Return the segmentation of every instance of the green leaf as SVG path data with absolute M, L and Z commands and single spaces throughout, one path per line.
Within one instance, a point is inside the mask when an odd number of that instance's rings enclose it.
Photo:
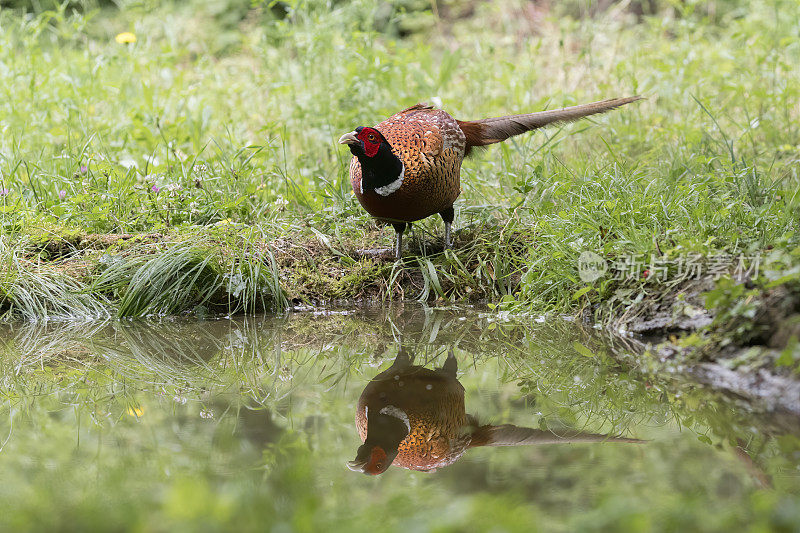
M 798 340 L 796 336 L 792 335 L 788 341 L 786 347 L 781 351 L 780 355 L 775 362 L 776 366 L 794 366 L 796 359 L 796 349 L 798 344 Z
M 572 296 L 572 300 L 577 300 L 582 296 L 590 291 L 595 287 L 592 286 L 586 286 L 576 291 Z
M 577 341 L 573 342 L 573 347 L 576 351 L 578 353 L 583 356 L 592 358 L 595 357 L 595 353 L 588 348 L 584 345 Z

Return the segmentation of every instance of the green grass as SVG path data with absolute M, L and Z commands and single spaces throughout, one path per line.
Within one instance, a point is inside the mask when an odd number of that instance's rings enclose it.
M 161 316 L 191 312 L 200 318 L 213 314 L 256 313 L 266 311 L 281 312 L 287 307 L 287 300 L 281 287 L 275 259 L 269 250 L 257 250 L 245 244 L 241 235 L 218 230 L 211 235 L 181 236 L 174 241 L 152 242 L 121 242 L 96 250 L 68 247 L 68 254 L 81 255 L 81 260 L 70 257 L 43 261 L 40 255 L 47 255 L 46 250 L 40 251 L 38 260 L 25 257 L 25 250 L 36 247 L 28 240 L 2 251 L 3 269 L 0 275 L 0 319 L 104 319 L 112 316 L 121 317 Z
M 11 10 L 0 10 L 0 60 L 4 81 L 0 103 L 0 190 L 0 227 L 6 255 L 44 258 L 34 240 L 54 227 L 80 234 L 161 232 L 204 243 L 220 224 L 255 228 L 244 241 L 276 256 L 283 241 L 294 247 L 315 286 L 300 286 L 299 275 L 278 271 L 273 260 L 259 263 L 216 257 L 213 248 L 181 245 L 193 257 L 135 258 L 113 268 L 117 280 L 87 278 L 89 288 L 115 287 L 114 313 L 125 315 L 193 309 L 219 290 L 225 275 L 249 279 L 242 302 L 227 310 L 248 311 L 276 304 L 280 289 L 303 298 L 507 298 L 534 312 L 573 309 L 588 297 L 594 304 L 608 298 L 618 286 L 606 279 L 580 298 L 572 297 L 586 286 L 577 276 L 577 257 L 589 249 L 611 260 L 624 254 L 757 253 L 771 246 L 790 251 L 798 246 L 800 119 L 796 103 L 800 97 L 799 5 L 788 1 L 655 3 L 656 10 L 639 17 L 622 7 L 596 12 L 580 1 L 535 13 L 526 1 L 478 3 L 467 17 L 446 1 L 438 18 L 428 9 L 414 10 L 398 0 L 387 19 L 365 0 L 332 3 L 310 0 L 290 2 L 290 16 L 280 19 L 272 9 L 243 2 L 167 3 L 152 9 L 126 2 L 121 10 L 64 9 L 25 17 Z M 443 228 L 437 219 L 416 226 L 418 235 L 403 266 L 372 269 L 356 258 L 362 277 L 341 282 L 340 259 L 358 249 L 391 245 L 391 230 L 379 232 L 348 191 L 348 153 L 334 141 L 358 124 L 372 124 L 407 105 L 437 97 L 452 115 L 466 119 L 542 109 L 637 93 L 648 99 L 594 119 L 519 137 L 476 154 L 462 168 L 462 195 L 457 207 L 455 254 L 435 254 Z M 117 44 L 113 36 L 122 30 L 136 33 L 136 44 Z M 159 282 L 142 288 L 144 264 Z M 182 295 L 173 305 L 165 293 L 178 283 Z
M 127 250 L 124 256 L 107 256 L 107 266 L 93 282 L 92 291 L 103 293 L 110 292 L 119 294 L 117 313 L 119 317 L 134 317 L 175 314 L 195 306 L 206 307 L 222 306 L 226 313 L 242 312 L 251 314 L 263 310 L 282 310 L 286 304 L 278 281 L 273 257 L 262 258 L 246 252 L 228 261 L 228 267 L 224 268 L 218 254 L 206 244 L 182 241 L 152 255 L 134 248 Z
M 30 320 L 54 318 L 59 319 L 77 318 L 86 320 L 107 318 L 109 314 L 107 302 L 101 295 L 91 294 L 80 280 L 67 273 L 52 269 L 43 270 L 38 268 L 35 262 L 25 259 L 20 252 L 21 247 L 10 249 L 0 240 L 0 319 L 18 318 Z

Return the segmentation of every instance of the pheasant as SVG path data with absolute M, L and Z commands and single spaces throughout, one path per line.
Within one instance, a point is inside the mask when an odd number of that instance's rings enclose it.
M 338 143 L 348 145 L 353 156 L 349 170 L 352 188 L 357 198 L 366 211 L 379 220 L 392 224 L 396 232 L 394 252 L 397 260 L 401 259 L 403 231 L 414 222 L 438 213 L 442 217 L 445 227 L 444 244 L 446 249 L 451 246 L 451 227 L 454 217 L 453 205 L 460 193 L 460 170 L 463 159 L 475 148 L 501 142 L 513 136 L 554 123 L 573 121 L 591 115 L 605 112 L 640 99 L 640 95 L 602 101 L 554 110 L 469 121 L 456 120 L 446 112 L 423 104 L 418 104 L 393 115 L 374 127 L 360 126 L 340 138 Z
M 464 388 L 456 378 L 457 362 L 451 350 L 443 367 L 435 370 L 413 365 L 408 352 L 401 348 L 392 366 L 372 379 L 359 398 L 356 411 L 356 425 L 362 444 L 358 449 L 355 460 L 347 463 L 351 470 L 373 475 L 382 474 L 391 464 L 408 469 L 429 472 L 454 463 L 470 448 L 481 446 L 501 446 L 585 442 L 617 442 L 640 443 L 645 441 L 588 433 L 574 433 L 570 436 L 558 436 L 551 432 L 511 425 L 480 425 L 473 416 L 465 413 Z

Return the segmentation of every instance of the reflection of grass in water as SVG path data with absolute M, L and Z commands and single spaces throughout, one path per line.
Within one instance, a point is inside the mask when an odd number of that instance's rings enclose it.
M 702 435 L 712 426 L 720 439 L 731 443 L 741 436 L 741 427 L 715 411 L 722 408 L 713 395 L 687 386 L 675 395 L 674 384 L 636 378 L 614 356 L 603 337 L 561 321 L 543 325 L 521 325 L 494 321 L 492 317 L 469 316 L 465 321 L 460 313 L 420 308 L 373 321 L 356 315 L 335 315 L 331 317 L 296 316 L 291 319 L 237 320 L 134 322 L 111 323 L 90 328 L 73 324 L 57 328 L 31 327 L 17 330 L 12 340 L 5 340 L 6 378 L 14 378 L 19 393 L 39 388 L 49 377 L 32 369 L 46 367 L 75 372 L 98 379 L 98 384 L 133 395 L 140 391 L 158 392 L 203 402 L 220 393 L 257 408 L 274 408 L 313 383 L 330 390 L 351 385 L 354 374 L 359 374 L 357 389 L 393 359 L 400 339 L 415 356 L 415 365 L 440 366 L 447 350 L 454 347 L 465 383 L 471 381 L 470 367 L 497 366 L 499 382 L 509 384 L 512 397 L 520 397 L 541 427 L 567 426 L 622 435 L 643 422 L 662 424 L 672 421 L 692 428 L 699 422 Z M 507 401 L 502 394 L 491 401 Z M 26 373 L 7 370 L 26 368 Z M 487 407 L 475 405 L 479 412 Z
M 114 322 L 91 326 L 73 323 L 54 327 L 35 325 L 16 329 L 3 343 L 3 396 L 16 405 L 28 405 L 38 397 L 53 395 L 64 405 L 76 405 L 82 410 L 129 414 L 141 404 L 175 405 L 211 413 L 217 418 L 241 418 L 243 410 L 265 410 L 286 423 L 293 415 L 315 410 L 316 394 L 339 396 L 344 390 L 357 391 L 395 357 L 399 339 L 415 356 L 415 365 L 440 366 L 448 350 L 454 348 L 467 394 L 467 410 L 486 422 L 555 429 L 572 428 L 586 431 L 643 437 L 642 426 L 675 425 L 696 433 L 699 441 L 731 447 L 741 445 L 759 461 L 781 457 L 772 437 L 778 434 L 782 447 L 793 447 L 784 422 L 771 417 L 753 418 L 742 404 L 734 414 L 728 401 L 703 389 L 662 379 L 643 380 L 619 362 L 609 339 L 560 320 L 546 324 L 498 322 L 495 316 L 407 307 L 403 312 L 376 316 L 370 312 L 322 317 L 302 315 L 287 319 L 135 322 Z M 488 373 L 497 372 L 497 380 L 489 384 L 479 381 Z
M 600 423 L 605 433 L 624 434 L 631 427 L 648 420 L 666 423 L 670 417 L 656 399 L 656 394 L 647 390 L 641 379 L 633 379 L 625 373 L 628 369 L 616 363 L 608 349 L 608 340 L 598 336 L 591 330 L 586 331 L 572 325 L 556 323 L 555 327 L 541 328 L 533 335 L 526 338 L 526 345 L 521 351 L 511 352 L 504 359 L 507 365 L 506 379 L 519 381 L 521 392 L 531 395 L 536 403 L 536 409 L 545 413 L 542 423 L 547 424 L 549 418 L 571 425 L 591 423 L 593 428 Z M 579 352 L 575 345 L 591 347 Z
M 205 381 L 214 380 L 214 373 L 208 363 L 222 351 L 222 340 L 210 332 L 207 324 L 201 322 L 197 323 L 174 324 L 166 323 L 147 325 L 122 323 L 114 329 L 114 337 L 110 339 L 99 338 L 92 341 L 92 349 L 103 356 L 117 374 L 124 378 L 150 384 L 156 384 Z
M 141 501 L 157 514 L 192 516 L 230 512 L 258 518 L 263 526 L 279 515 L 333 512 L 358 508 L 359 497 L 377 504 L 390 493 L 411 503 L 411 496 L 393 492 L 393 481 L 403 480 L 406 473 L 392 473 L 378 493 L 360 477 L 342 476 L 338 470 L 355 448 L 351 403 L 365 383 L 396 355 L 396 333 L 416 356 L 416 363 L 439 367 L 449 347 L 455 346 L 470 411 L 527 426 L 534 410 L 546 424 L 620 432 L 631 425 L 642 438 L 641 423 L 666 414 L 700 432 L 712 415 L 725 417 L 727 436 L 752 434 L 754 429 L 732 415 L 710 394 L 695 395 L 700 401 L 692 406 L 673 397 L 660 401 L 669 389 L 656 382 L 652 387 L 626 374 L 627 369 L 603 352 L 605 339 L 562 322 L 541 325 L 497 322 L 490 316 L 418 308 L 373 319 L 369 313 L 316 317 L 308 315 L 252 320 L 113 322 L 102 325 L 29 326 L 11 331 L 3 346 L 3 395 L 17 395 L 14 429 L 0 460 L 0 469 L 11 483 L 34 486 L 48 500 L 29 499 L 43 509 L 82 508 L 77 524 L 101 513 L 112 521 L 141 520 Z M 470 508 L 489 513 L 524 505 L 507 501 L 514 494 L 535 494 L 536 501 L 562 504 L 573 496 L 590 502 L 594 490 L 602 490 L 601 467 L 583 483 L 560 471 L 545 475 L 540 468 L 523 471 L 512 461 L 527 457 L 526 467 L 549 458 L 554 469 L 585 461 L 587 448 L 534 448 L 520 455 L 507 451 L 491 455 L 491 462 L 466 462 L 413 489 L 416 496 L 434 502 L 445 486 L 458 486 L 453 499 L 463 498 L 485 478 L 501 482 L 496 498 L 470 502 Z M 642 454 L 658 454 L 658 441 L 633 452 L 607 445 L 601 453 L 614 472 L 630 470 L 629 462 L 642 465 Z M 58 464 L 61 482 L 46 475 L 22 483 L 23 467 L 12 466 L 26 454 Z M 781 466 L 775 444 L 760 437 L 752 441 L 755 461 Z M 91 497 L 95 511 L 72 499 L 69 483 Z M 717 455 L 716 449 L 694 442 L 695 461 Z M 591 357 L 574 349 L 576 340 L 596 355 Z M 16 500 L 0 489 L 0 503 Z M 172 400 L 178 394 L 189 401 L 184 404 Z M 10 429 L 3 416 L 2 437 Z M 615 494 L 627 494 L 625 488 L 616 487 Z M 658 490 L 671 486 L 661 479 Z M 140 418 L 127 411 L 135 406 Z M 90 477 L 93 489 L 82 485 Z M 343 502 L 344 493 L 356 499 Z M 577 483 L 568 490 L 562 483 Z

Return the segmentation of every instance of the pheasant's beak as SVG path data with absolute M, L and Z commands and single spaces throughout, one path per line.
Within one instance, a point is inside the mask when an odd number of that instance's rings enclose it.
M 367 463 L 366 459 L 360 461 L 358 460 L 346 462 L 348 467 L 351 471 L 363 473 L 365 467 Z
M 338 142 L 340 144 L 350 144 L 348 145 L 356 144 L 360 144 L 360 140 L 357 137 L 357 132 L 353 131 L 343 135 Z

